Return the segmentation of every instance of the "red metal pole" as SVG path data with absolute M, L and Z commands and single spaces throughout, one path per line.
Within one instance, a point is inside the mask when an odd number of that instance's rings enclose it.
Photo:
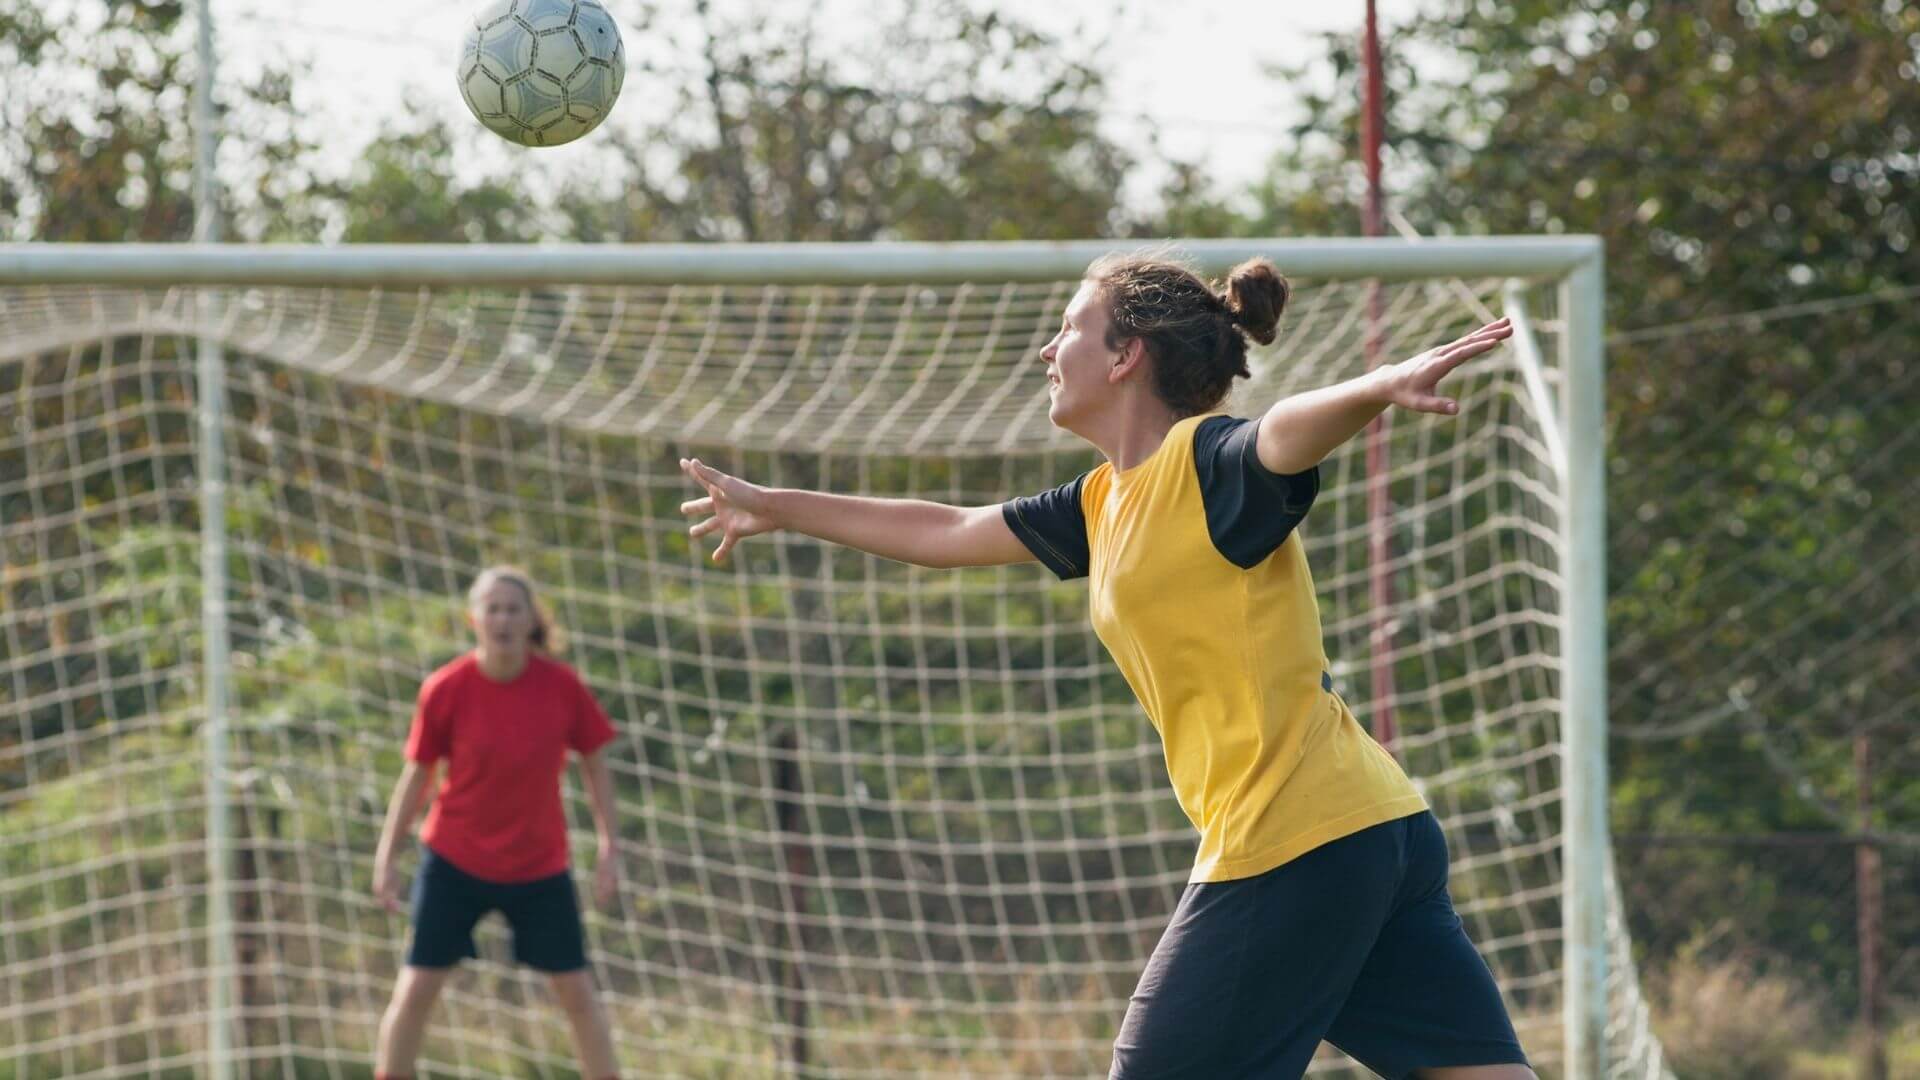
M 1371 697 L 1374 735 L 1389 751 L 1395 750 L 1396 734 L 1392 705 L 1394 689 L 1392 672 L 1390 615 L 1393 603 L 1390 532 L 1391 508 L 1388 483 L 1388 414 L 1382 413 L 1369 424 L 1366 434 L 1370 608 Z M 1367 0 L 1363 53 L 1364 105 L 1362 120 L 1362 148 L 1366 179 L 1366 197 L 1363 209 L 1363 233 L 1369 237 L 1382 235 L 1381 146 L 1384 126 L 1381 61 L 1375 0 Z M 1379 281 L 1368 282 L 1365 346 L 1368 371 L 1381 364 L 1384 343 L 1383 304 Z

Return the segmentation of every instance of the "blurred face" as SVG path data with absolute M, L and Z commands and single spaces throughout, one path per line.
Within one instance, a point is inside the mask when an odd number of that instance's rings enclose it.
M 1112 390 L 1108 375 L 1119 351 L 1108 347 L 1106 337 L 1109 325 L 1107 306 L 1093 283 L 1084 281 L 1066 308 L 1059 331 L 1041 350 L 1041 358 L 1046 365 L 1050 405 L 1049 418 L 1056 426 L 1073 431 L 1099 408 Z
M 470 611 L 470 618 L 478 642 L 487 651 L 509 656 L 517 655 L 528 650 L 536 619 L 526 590 L 510 579 L 495 577 L 484 583 L 475 596 Z

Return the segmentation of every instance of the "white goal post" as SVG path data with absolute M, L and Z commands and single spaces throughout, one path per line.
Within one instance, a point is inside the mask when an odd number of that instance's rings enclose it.
M 761 545 L 740 571 L 703 568 L 654 501 L 671 498 L 659 448 L 697 447 L 787 482 L 985 502 L 1067 480 L 1086 452 L 1048 426 L 1030 364 L 1084 268 L 1128 241 L 1050 243 L 539 246 L 0 245 L 0 507 L 8 582 L 0 603 L 0 762 L 0 934 L 0 1062 L 91 1076 L 136 1075 L 158 1061 L 242 1072 L 295 1061 L 364 1062 L 402 932 L 375 919 L 365 887 L 370 789 L 383 803 L 415 678 L 444 656 L 460 578 L 502 554 L 531 563 L 582 640 L 582 669 L 624 732 L 615 764 L 634 909 L 591 927 L 626 1056 L 744 1075 L 905 1075 L 921 1069 L 1071 1076 L 1095 1067 L 1185 869 L 1152 735 L 1072 612 L 1077 590 L 1015 568 L 930 576 L 788 538 Z M 1443 341 L 1488 312 L 1516 315 L 1516 343 L 1461 374 L 1459 418 L 1394 420 L 1389 443 L 1390 565 L 1367 566 L 1363 455 L 1341 450 L 1305 529 L 1338 679 L 1364 721 L 1368 664 L 1393 665 L 1402 756 L 1447 825 L 1464 918 L 1501 979 L 1531 1052 L 1569 1079 L 1664 1075 L 1612 898 L 1607 809 L 1603 252 L 1595 236 L 1174 241 L 1206 275 L 1266 255 L 1297 285 L 1276 346 L 1258 351 L 1238 405 L 1354 374 L 1374 317 L 1392 359 Z M 490 989 L 451 1001 L 434 1060 L 441 1075 L 568 1061 L 563 1043 L 497 1021 L 485 999 L 526 991 L 509 964 L 481 961 Z M 1369 572 L 1399 580 L 1392 612 L 1367 611 Z M 191 799 L 159 771 L 212 768 Z M 189 572 L 171 546 L 180 537 L 217 553 Z M 195 610 L 178 615 L 173 593 L 194 577 Z M 181 487 L 224 495 L 191 510 Z M 339 718 L 383 711 L 376 731 Z

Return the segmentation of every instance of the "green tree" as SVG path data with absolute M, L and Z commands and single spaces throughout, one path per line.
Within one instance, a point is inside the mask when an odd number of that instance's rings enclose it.
M 540 206 L 507 178 L 489 177 L 465 181 L 455 173 L 460 140 L 441 123 L 410 132 L 388 131 L 368 145 L 346 179 L 329 186 L 344 222 L 341 239 L 351 243 L 465 242 L 512 242 L 538 239 L 542 232 Z
M 177 241 L 191 237 L 193 140 L 190 122 L 194 23 L 185 4 L 172 0 L 49 6 L 13 0 L 0 4 L 0 71 L 6 72 L 0 94 L 0 234 L 15 240 L 80 241 Z M 300 125 L 281 122 L 292 115 L 293 72 L 270 67 L 248 84 L 226 83 L 217 98 L 226 134 L 222 160 L 230 163 L 226 204 L 243 237 L 305 232 L 318 224 L 311 195 L 316 147 Z
M 623 163 L 611 194 L 605 187 L 574 185 L 559 200 L 575 237 L 591 240 L 975 240 L 1107 236 L 1123 225 L 1117 190 L 1130 159 L 1095 129 L 1104 89 L 1101 75 L 1057 40 L 1003 13 L 981 12 L 949 0 L 903 0 L 875 12 L 876 32 L 830 54 L 818 44 L 829 32 L 823 13 L 809 7 L 754 23 L 721 17 L 701 4 L 703 77 L 682 86 L 674 120 L 632 136 L 608 135 Z

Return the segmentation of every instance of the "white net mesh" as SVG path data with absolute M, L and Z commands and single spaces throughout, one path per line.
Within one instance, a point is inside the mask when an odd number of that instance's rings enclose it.
M 368 893 L 371 856 L 419 680 L 462 648 L 461 595 L 480 566 L 507 559 L 530 567 L 573 637 L 570 654 L 621 730 L 610 751 L 627 883 L 621 912 L 589 915 L 590 944 L 627 1069 L 658 1076 L 1082 1076 L 1101 1073 L 1127 995 L 1186 876 L 1195 838 L 1170 795 L 1156 738 L 1090 631 L 1082 586 L 1054 582 L 1038 565 L 953 572 L 920 571 L 790 535 L 746 544 L 732 568 L 712 569 L 686 541 L 676 458 L 685 448 L 766 482 L 983 504 L 1064 482 L 1092 459 L 1048 424 L 1036 359 L 1075 283 L 1045 284 L 569 287 L 512 290 L 225 288 L 211 309 L 227 355 L 235 1043 L 249 1075 L 365 1075 L 406 932 Z M 208 995 L 194 361 L 195 290 L 74 287 L 0 288 L 0 503 L 6 559 L 0 632 L 0 1056 L 17 1076 L 123 1076 L 205 1064 Z M 1371 660 L 1391 662 L 1400 752 L 1447 826 L 1457 907 L 1502 984 L 1529 1052 L 1550 1071 L 1561 1054 L 1557 490 L 1538 413 L 1509 350 L 1460 376 L 1458 420 L 1398 419 L 1391 428 L 1391 639 L 1373 643 L 1364 454 L 1349 447 L 1324 466 L 1324 493 L 1304 529 L 1340 690 L 1368 720 Z M 572 1064 L 564 1021 L 489 922 L 478 961 L 448 988 L 421 1062 L 433 1076 L 549 1075 Z M 1245 407 L 1362 371 L 1366 286 L 1301 281 L 1279 344 L 1257 356 Z M 1499 299 L 1499 281 L 1389 286 L 1382 292 L 1389 358 L 1451 338 Z M 1612 1050 L 1619 1076 L 1662 1072 L 1618 932 Z

